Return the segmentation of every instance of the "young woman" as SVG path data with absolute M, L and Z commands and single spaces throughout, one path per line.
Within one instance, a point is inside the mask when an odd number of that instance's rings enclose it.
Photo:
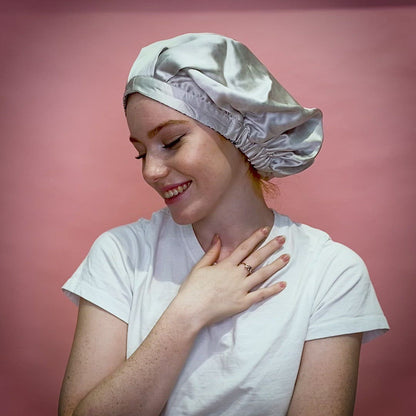
M 124 96 L 124 104 L 132 143 L 138 152 L 144 179 L 164 200 L 167 206 L 147 220 L 142 220 L 108 231 L 98 238 L 85 260 L 64 287 L 64 291 L 79 304 L 78 322 L 60 397 L 59 415 L 260 415 L 351 415 L 353 411 L 361 342 L 370 340 L 388 328 L 363 262 L 354 252 L 330 239 L 324 232 L 296 223 L 267 207 L 261 191 L 262 180 L 298 173 L 312 164 L 322 142 L 321 111 L 300 106 L 245 46 L 231 39 L 211 34 L 188 34 L 153 44 L 143 49 L 132 67 Z

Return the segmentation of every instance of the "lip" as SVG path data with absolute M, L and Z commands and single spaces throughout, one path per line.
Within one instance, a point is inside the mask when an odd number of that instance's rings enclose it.
M 174 189 L 180 186 L 186 185 L 190 186 L 188 185 L 193 181 L 188 180 L 188 181 L 178 183 L 169 185 L 161 189 L 162 194 L 169 191 L 170 190 Z
M 190 184 L 191 185 L 192 181 L 185 181 L 185 182 L 173 184 L 162 188 L 161 192 L 165 202 L 168 205 L 172 204 L 176 202 L 183 197 L 183 196 L 189 188 Z M 167 192 L 174 189 L 178 188 L 180 186 L 186 186 L 187 188 L 182 192 L 175 196 L 173 196 L 169 198 L 165 198 L 163 195 Z

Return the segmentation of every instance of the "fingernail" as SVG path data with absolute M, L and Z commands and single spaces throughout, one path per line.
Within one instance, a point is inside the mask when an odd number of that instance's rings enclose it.
M 285 237 L 281 235 L 282 236 L 277 236 L 276 239 L 280 244 L 284 244 L 285 240 Z
M 281 258 L 284 262 L 288 262 L 290 260 L 290 256 L 287 254 L 285 254 L 281 256 Z
M 215 233 L 211 242 L 211 246 L 214 246 L 217 242 L 219 240 L 219 236 L 216 232 L 216 235 Z
M 270 228 L 271 227 L 267 226 L 263 228 L 262 227 L 262 231 L 264 234 L 268 234 L 270 230 Z
M 281 281 L 280 283 L 279 281 L 279 285 L 282 289 L 286 287 L 286 285 L 287 285 L 285 281 Z

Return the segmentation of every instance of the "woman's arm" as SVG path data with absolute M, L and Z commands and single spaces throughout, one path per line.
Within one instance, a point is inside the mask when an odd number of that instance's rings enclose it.
M 357 382 L 360 350 L 362 334 L 352 334 L 307 341 L 305 344 L 300 367 L 292 399 L 287 416 L 349 416 L 353 415 Z
M 126 347 L 127 325 L 109 313 L 86 301 L 81 299 L 79 309 L 79 316 L 73 345 L 61 392 L 59 411 L 59 415 L 130 415 L 159 414 L 162 409 L 193 344 L 197 331 L 190 326 L 186 315 L 182 315 L 181 311 L 173 305 L 168 308 L 139 349 L 126 361 Z
M 127 324 L 99 307 L 85 300 L 80 297 L 77 323 L 72 347 L 61 390 L 59 404 L 59 415 L 71 415 L 76 407 L 83 397 L 106 377 L 117 369 L 126 359 Z
M 247 279 L 247 270 L 240 264 L 243 260 L 255 268 L 282 246 L 282 242 L 274 239 L 258 251 L 254 249 L 264 239 L 268 230 L 259 230 L 246 240 L 228 257 L 216 264 L 221 250 L 219 238 L 192 271 L 181 287 L 178 294 L 163 314 L 145 340 L 129 359 L 125 360 L 127 325 L 117 318 L 86 301 L 81 301 L 75 338 L 61 392 L 59 411 L 60 416 L 104 415 L 157 415 L 162 411 L 191 350 L 196 336 L 203 327 L 245 310 L 255 303 L 280 292 L 285 285 L 278 284 L 256 290 L 252 290 L 287 264 L 288 259 L 282 257 L 254 272 Z

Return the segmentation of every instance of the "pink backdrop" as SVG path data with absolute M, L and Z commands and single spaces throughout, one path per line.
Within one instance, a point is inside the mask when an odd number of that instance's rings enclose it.
M 281 194 L 270 205 L 298 220 L 329 231 L 333 238 L 354 248 L 367 262 L 377 293 L 392 327 L 390 333 L 363 347 L 356 416 L 410 415 L 416 408 L 413 390 L 415 378 L 415 221 L 415 171 L 412 159 L 416 153 L 414 120 L 415 98 L 415 8 L 410 1 L 234 1 L 192 2 L 182 0 L 149 2 L 100 2 L 23 2 L 1 6 L 1 161 L 0 165 L 2 225 L 0 246 L 1 264 L 1 412 L 8 415 L 54 415 L 60 384 L 70 347 L 77 310 L 60 292 L 60 287 L 85 256 L 93 240 L 106 229 L 148 215 L 164 203 L 144 185 L 129 141 L 120 100 L 128 70 L 140 47 L 155 40 L 191 31 L 218 32 L 244 41 L 260 58 L 303 105 L 321 107 L 325 114 L 326 142 L 316 164 L 307 172 L 278 182 Z

